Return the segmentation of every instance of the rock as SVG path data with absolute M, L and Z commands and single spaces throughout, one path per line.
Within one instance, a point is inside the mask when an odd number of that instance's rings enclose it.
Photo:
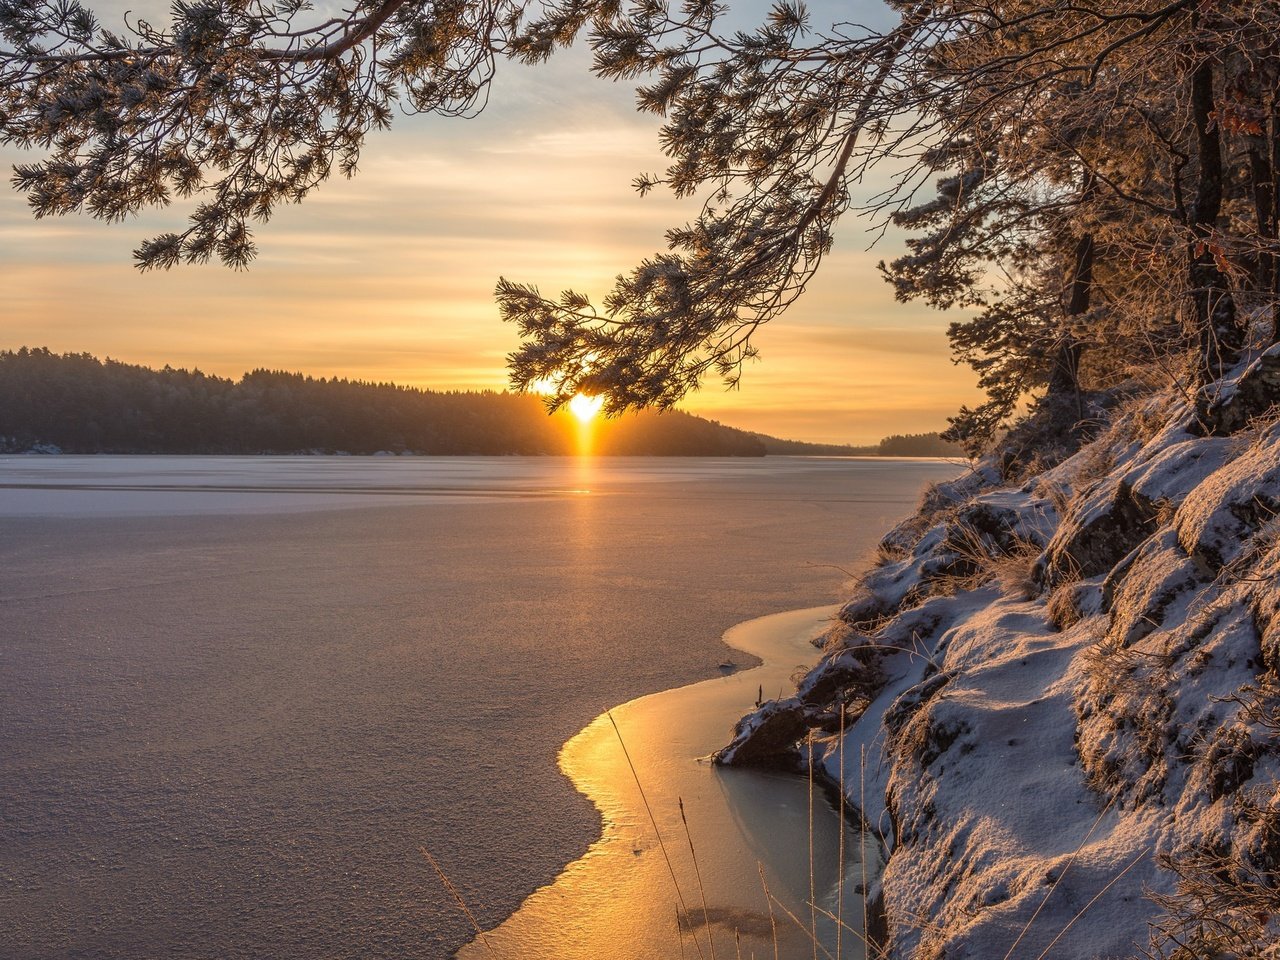
M 774 767 L 790 767 L 795 756 L 796 744 L 804 735 L 808 727 L 808 717 L 801 701 L 795 697 L 771 701 L 745 717 L 735 726 L 735 734 L 731 743 L 713 756 L 716 764 L 728 766 Z
M 954 671 L 942 671 L 925 679 L 908 689 L 896 699 L 886 712 L 883 723 L 886 730 L 890 735 L 896 737 L 900 735 L 908 723 L 920 709 L 929 703 L 955 676 Z
M 1255 418 L 1268 412 L 1280 402 L 1280 344 L 1274 344 L 1253 362 L 1233 381 L 1212 384 L 1203 391 L 1197 406 L 1197 415 L 1210 435 L 1223 436 L 1237 432 Z
M 1198 566 L 1180 549 L 1174 530 L 1164 529 L 1136 551 L 1134 557 L 1108 577 L 1103 589 L 1111 619 L 1107 637 L 1116 649 L 1126 649 L 1163 626 L 1167 612 L 1203 582 Z M 1178 605 L 1179 614 L 1185 613 Z
M 826 656 L 799 684 L 797 692 L 798 699 L 804 704 L 814 706 L 833 701 L 842 690 L 846 700 L 853 698 L 871 699 L 883 684 L 883 672 L 878 664 L 879 654 L 875 649 L 852 649 L 835 651 Z
M 1064 584 L 1052 593 L 1046 605 L 1046 613 L 1049 621 L 1056 630 L 1064 630 L 1084 619 L 1102 611 L 1104 598 L 1103 582 L 1098 577 L 1087 580 Z
M 1148 501 L 1135 498 L 1129 485 L 1122 480 L 1111 484 L 1104 484 L 1064 519 L 1039 564 L 1035 577 L 1041 587 L 1055 588 L 1062 584 L 1107 573 L 1153 532 L 1155 514 Z
M 1273 530 L 1280 512 L 1280 425 L 1274 425 L 1226 465 L 1209 476 L 1179 508 L 1173 520 L 1181 547 L 1209 571 L 1217 572 L 1235 561 L 1251 548 L 1251 539 L 1259 532 L 1269 528 Z
M 1203 438 L 1174 443 L 1156 451 L 1152 457 L 1125 475 L 1124 480 L 1130 487 L 1134 498 L 1146 509 L 1153 513 L 1161 505 L 1179 506 L 1198 485 L 1230 461 L 1238 445 L 1226 438 Z

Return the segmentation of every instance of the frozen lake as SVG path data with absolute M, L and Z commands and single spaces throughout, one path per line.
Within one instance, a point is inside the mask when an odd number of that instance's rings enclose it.
M 718 639 L 728 627 L 756 616 L 837 601 L 846 569 L 916 502 L 923 484 L 959 473 L 957 465 L 933 461 L 802 459 L 700 460 L 0 457 L 0 940 L 11 957 L 445 958 L 471 938 L 466 924 L 417 850 L 430 848 L 487 928 L 495 925 L 599 837 L 599 816 L 556 769 L 557 752 L 605 707 L 715 674 L 729 653 Z

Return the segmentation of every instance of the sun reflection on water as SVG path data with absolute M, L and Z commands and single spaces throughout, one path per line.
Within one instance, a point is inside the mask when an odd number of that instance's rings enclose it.
M 590 461 L 594 453 L 599 413 L 604 403 L 604 397 L 578 394 L 568 404 L 568 409 L 577 422 L 576 452 L 580 460 L 577 473 L 577 477 L 580 486 L 588 486 L 594 471 Z

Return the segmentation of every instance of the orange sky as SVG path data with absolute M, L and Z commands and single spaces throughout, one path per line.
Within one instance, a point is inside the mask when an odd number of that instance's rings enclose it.
M 399 117 L 392 131 L 369 139 L 358 177 L 329 183 L 300 206 L 284 210 L 258 234 L 259 258 L 244 274 L 213 265 L 140 276 L 131 265 L 130 251 L 142 238 L 183 224 L 178 208 L 113 227 L 81 217 L 33 222 L 22 198 L 8 189 L 0 195 L 0 280 L 6 292 L 0 347 L 43 346 L 152 365 L 193 367 L 234 377 L 253 367 L 269 367 L 438 388 L 503 388 L 506 355 L 518 345 L 514 329 L 498 320 L 491 293 L 498 276 L 537 284 L 547 293 L 570 287 L 598 297 L 641 257 L 661 249 L 664 228 L 692 216 L 693 209 L 657 192 L 640 199 L 628 185 L 636 174 L 662 170 L 654 118 L 633 113 L 629 90 L 587 77 L 578 51 L 546 67 L 531 70 L 504 64 L 488 111 L 476 121 Z M 898 252 L 891 242 L 867 253 L 865 228 L 850 219 L 837 235 L 836 249 L 800 303 L 758 336 L 762 359 L 749 367 L 737 392 L 711 381 L 682 405 L 688 410 L 740 427 L 797 439 L 864 444 L 888 434 L 939 429 L 960 404 L 977 399 L 972 373 L 949 362 L 944 332 L 950 317 L 896 302 L 874 265 Z M 0 156 L 10 164 L 22 156 L 8 150 Z

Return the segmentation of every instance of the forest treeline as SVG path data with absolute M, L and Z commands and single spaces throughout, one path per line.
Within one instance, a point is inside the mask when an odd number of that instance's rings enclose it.
M 550 417 L 538 397 L 501 392 L 436 391 L 259 369 L 234 380 L 167 366 L 161 370 L 83 355 L 25 348 L 0 352 L 0 444 L 15 452 L 47 444 L 69 453 L 253 454 L 306 452 L 367 454 L 383 451 L 442 455 L 571 454 L 578 450 L 577 422 L 567 411 Z M 597 424 L 592 441 L 597 454 L 650 455 L 764 456 L 764 444 L 752 434 L 676 411 L 660 415 L 648 412 Z
M 571 454 L 580 451 L 578 422 L 565 410 L 549 417 L 540 398 L 503 392 L 436 391 L 259 369 L 233 380 L 172 367 L 156 370 L 84 354 L 56 354 L 45 348 L 0 351 L 0 451 L 19 452 L 48 445 L 69 453 L 247 454 L 312 452 L 365 454 L 383 451 L 440 455 Z M 879 453 L 879 447 L 860 448 L 802 444 L 763 437 L 681 412 L 640 412 L 612 420 L 599 420 L 592 425 L 592 452 L 612 455 L 761 456 L 767 453 Z
M 948 458 L 965 456 L 962 444 L 943 439 L 938 432 L 916 434 L 897 434 L 886 437 L 876 444 L 862 446 L 812 443 L 801 441 L 781 439 L 761 434 L 755 434 L 763 442 L 767 455 L 831 456 L 923 457 Z

